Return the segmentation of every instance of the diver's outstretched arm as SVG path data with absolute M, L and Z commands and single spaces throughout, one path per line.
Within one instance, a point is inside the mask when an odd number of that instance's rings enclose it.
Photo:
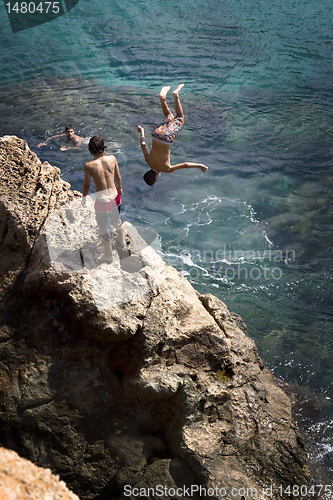
M 208 169 L 208 167 L 206 165 L 199 163 L 184 162 L 176 165 L 170 166 L 168 173 L 171 173 L 176 170 L 187 168 L 200 168 L 202 172 L 206 172 Z

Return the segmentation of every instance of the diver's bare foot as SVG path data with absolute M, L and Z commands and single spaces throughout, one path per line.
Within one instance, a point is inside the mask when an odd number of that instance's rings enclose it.
M 111 256 L 109 256 L 104 253 L 102 254 L 98 257 L 98 259 L 99 261 L 104 262 L 112 263 L 113 262 L 113 258 L 111 254 Z
M 169 91 L 171 87 L 169 86 L 166 86 L 162 87 L 162 88 L 159 94 L 159 96 L 160 98 L 165 99 L 167 94 Z
M 172 92 L 173 97 L 178 96 L 180 92 L 184 85 L 185 84 L 180 84 L 173 92 L 173 94 Z

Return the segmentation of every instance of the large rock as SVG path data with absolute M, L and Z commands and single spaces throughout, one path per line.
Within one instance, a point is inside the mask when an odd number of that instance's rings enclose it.
M 99 264 L 95 256 L 99 243 L 91 201 L 86 212 L 80 206 L 80 196 L 61 180 L 59 170 L 39 161 L 22 139 L 6 136 L 0 140 L 0 184 L 1 292 L 3 299 L 0 322 L 0 388 L 1 394 L 0 443 L 40 466 L 49 468 L 60 476 L 81 499 L 117 500 L 142 496 L 149 498 L 187 498 L 192 484 L 193 499 L 201 497 L 199 487 L 206 488 L 213 498 L 254 496 L 259 499 L 279 497 L 279 486 L 307 484 L 306 455 L 302 441 L 292 421 L 290 401 L 263 364 L 241 318 L 213 295 L 199 295 L 184 277 L 167 265 L 130 224 L 125 224 L 129 252 L 114 251 L 114 264 Z M 164 486 L 163 494 L 156 488 Z
M 60 481 L 58 477 L 53 475 L 50 470 L 37 467 L 30 462 L 20 457 L 13 451 L 0 448 L 0 496 L 1 500 L 80 500 L 77 496 L 68 490 L 64 482 Z

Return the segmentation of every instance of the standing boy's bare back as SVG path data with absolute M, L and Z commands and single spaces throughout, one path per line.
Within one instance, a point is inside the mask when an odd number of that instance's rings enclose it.
M 118 238 L 122 247 L 126 246 L 123 227 L 123 221 L 119 215 L 121 202 L 122 190 L 122 182 L 117 161 L 114 155 L 110 155 L 106 156 L 104 152 L 105 149 L 104 140 L 101 136 L 94 136 L 90 139 L 89 146 L 89 150 L 94 158 L 84 164 L 85 181 L 83 187 L 83 193 L 82 206 L 86 208 L 86 198 L 89 191 L 91 179 L 92 177 L 95 184 L 96 190 L 95 214 L 100 236 L 102 237 L 104 248 L 104 252 L 99 259 L 109 262 L 113 262 L 111 241 L 112 239 L 112 226 L 115 226 Z
M 83 189 L 83 196 L 88 195 L 90 184 L 90 178 L 93 178 L 96 188 L 96 192 L 103 191 L 103 195 L 117 195 L 117 190 L 115 184 L 115 180 L 118 187 L 119 194 L 122 195 L 122 188 L 118 186 L 121 185 L 121 179 L 118 164 L 114 155 L 110 155 L 95 159 L 94 159 L 84 164 L 85 182 Z

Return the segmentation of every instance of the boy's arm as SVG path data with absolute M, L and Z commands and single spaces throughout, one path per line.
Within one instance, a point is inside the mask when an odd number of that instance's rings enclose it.
M 138 126 L 137 129 L 141 134 L 140 141 L 140 143 L 145 160 L 147 161 L 148 155 L 149 157 L 149 152 L 146 146 L 144 131 L 144 128 L 140 126 Z
M 62 146 L 60 149 L 61 151 L 70 150 L 80 149 L 80 145 L 76 146 Z
M 65 137 L 65 134 L 57 134 L 59 135 L 55 135 L 50 137 L 43 142 L 38 144 L 37 147 L 40 147 L 46 145 L 48 141 L 50 141 L 52 139 L 60 137 Z
M 115 175 L 114 173 L 115 180 L 120 197 L 121 196 L 123 195 L 122 184 L 122 179 L 120 174 L 119 167 L 117 162 L 116 160 L 115 171 Z
M 203 171 L 201 172 L 205 172 L 209 169 L 208 168 L 206 165 L 199 163 L 184 162 L 176 165 L 170 166 L 168 170 L 168 173 L 171 173 L 176 170 L 187 168 L 199 168 Z
M 86 205 L 86 197 L 89 191 L 91 179 L 91 174 L 89 168 L 87 164 L 85 164 L 84 167 L 85 178 L 83 186 L 82 195 L 82 197 L 83 195 L 81 204 L 85 209 Z

